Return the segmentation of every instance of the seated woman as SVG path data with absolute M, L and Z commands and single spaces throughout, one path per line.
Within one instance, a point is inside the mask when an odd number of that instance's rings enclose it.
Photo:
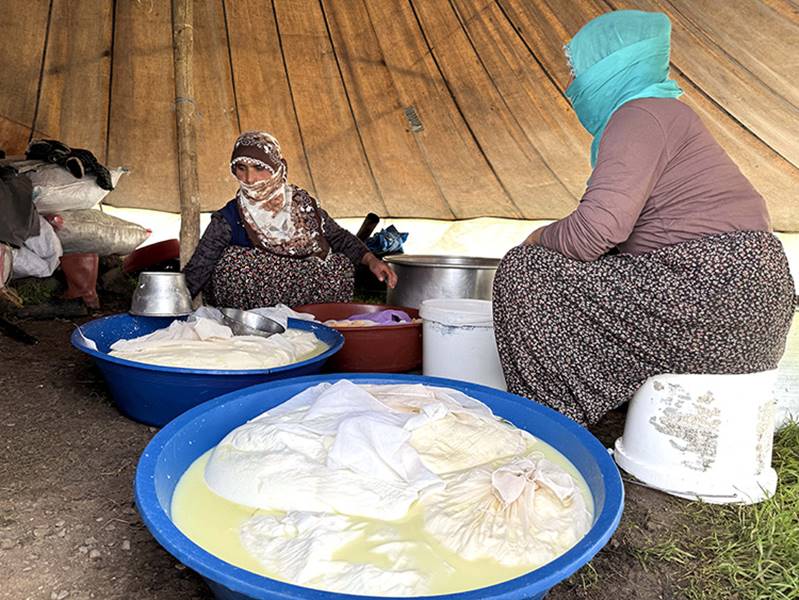
M 245 132 L 235 141 L 230 166 L 240 185 L 237 196 L 214 214 L 191 259 L 183 270 L 192 296 L 205 290 L 209 304 L 245 309 L 282 304 L 293 306 L 309 303 L 348 302 L 353 297 L 355 266 L 364 263 L 379 280 L 394 288 L 397 276 L 385 263 L 372 254 L 358 238 L 338 225 L 305 190 L 287 183 L 287 164 L 281 154 L 277 140 L 265 132 Z
M 543 403 L 583 424 L 597 422 L 606 412 L 629 400 L 648 377 L 662 373 L 747 373 L 777 368 L 794 310 L 795 290 L 782 245 L 772 233 L 765 202 L 689 107 L 676 99 L 682 92 L 669 77 L 670 23 L 665 14 L 630 11 L 606 13 L 585 25 L 566 47 L 574 79 L 565 92 L 582 124 L 594 137 L 591 152 L 593 171 L 578 207 L 571 215 L 534 231 L 521 246 L 513 248 L 499 265 L 494 286 L 494 320 L 499 353 L 510 391 Z

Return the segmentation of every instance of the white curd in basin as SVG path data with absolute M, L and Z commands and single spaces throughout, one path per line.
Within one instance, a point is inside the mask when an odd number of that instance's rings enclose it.
M 317 338 L 313 332 L 289 328 L 282 334 L 276 334 L 266 338 L 257 336 L 234 336 L 230 328 L 207 318 L 197 318 L 191 321 L 175 321 L 167 327 L 137 338 L 117 341 L 111 347 L 110 356 L 148 364 L 194 369 L 233 370 L 268 369 L 304 361 L 323 353 L 330 347 Z
M 343 381 L 314 387 L 231 432 L 219 445 L 196 460 L 180 479 L 172 498 L 171 515 L 176 526 L 197 545 L 231 564 L 271 578 L 308 587 L 355 594 L 410 596 L 452 593 L 485 587 L 520 576 L 545 564 L 573 546 L 591 528 L 593 504 L 586 484 L 573 466 L 553 448 L 492 415 L 485 405 L 451 390 L 421 386 L 359 386 Z M 371 462 L 379 455 L 386 459 L 384 474 Z M 243 497 L 260 509 L 230 500 Z M 377 436 L 370 438 L 369 426 L 377 423 Z M 474 445 L 473 461 L 467 450 Z
M 223 340 L 178 341 L 138 351 L 112 351 L 110 355 L 133 361 L 155 365 L 197 369 L 234 370 L 267 369 L 304 361 L 323 353 L 330 347 L 316 338 L 313 333 L 290 330 L 282 336 L 296 347 L 288 350 L 272 346 L 265 346 L 253 336 L 239 336 Z

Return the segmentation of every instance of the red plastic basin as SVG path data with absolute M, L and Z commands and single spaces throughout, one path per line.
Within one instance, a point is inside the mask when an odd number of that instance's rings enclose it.
M 422 324 L 419 322 L 410 324 L 356 327 L 333 327 L 345 337 L 344 347 L 327 361 L 326 370 L 345 372 L 356 372 L 397 373 L 420 369 L 422 364 Z M 353 303 L 327 303 L 296 306 L 295 310 L 312 314 L 321 322 L 331 319 L 342 320 L 356 314 L 369 313 L 390 309 L 405 311 L 411 318 L 418 318 L 418 310 L 414 308 L 384 305 Z
M 147 269 L 152 266 L 170 259 L 179 259 L 180 253 L 180 247 L 179 240 L 175 239 L 168 239 L 145 246 L 137 249 L 127 256 L 123 262 L 123 271 L 127 273 L 135 273 Z

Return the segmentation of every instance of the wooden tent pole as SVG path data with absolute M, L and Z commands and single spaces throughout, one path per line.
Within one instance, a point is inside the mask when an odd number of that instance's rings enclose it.
M 193 0 L 172 0 L 173 45 L 175 80 L 175 96 L 181 217 L 180 234 L 180 263 L 182 268 L 191 257 L 197 245 L 199 238 L 200 208 L 197 163 L 194 90 L 193 79 Z

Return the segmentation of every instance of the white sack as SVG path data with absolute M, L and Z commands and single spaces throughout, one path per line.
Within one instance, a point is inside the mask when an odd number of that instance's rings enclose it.
M 81 178 L 76 178 L 64 168 L 56 164 L 42 163 L 35 168 L 25 172 L 33 183 L 32 198 L 39 213 L 46 215 L 59 213 L 66 210 L 89 209 L 97 205 L 109 192 L 98 185 L 93 175 L 85 175 Z M 126 170 L 121 168 L 109 169 L 114 188 Z
M 50 276 L 58 267 L 63 251 L 60 241 L 53 228 L 47 220 L 40 216 L 40 234 L 27 239 L 22 247 L 13 250 L 13 270 L 12 279 L 26 277 L 37 277 L 41 278 Z
M 59 212 L 63 220 L 63 224 L 57 232 L 65 253 L 95 253 L 100 256 L 121 255 L 127 255 L 147 239 L 150 233 L 147 229 L 137 224 L 114 217 L 99 210 L 89 209 L 67 210 Z

